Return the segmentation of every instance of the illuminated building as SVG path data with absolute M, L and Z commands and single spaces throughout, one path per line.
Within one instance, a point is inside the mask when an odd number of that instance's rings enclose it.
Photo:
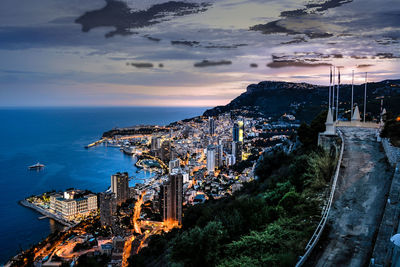
M 235 164 L 236 160 L 235 156 L 230 154 L 228 156 L 227 154 L 226 160 L 226 164 L 227 166 L 231 166 Z
M 180 159 L 177 159 L 169 161 L 169 172 L 172 172 L 173 169 L 181 167 L 180 166 Z
M 171 142 L 167 140 L 163 142 L 162 141 L 160 152 L 160 156 L 159 154 L 160 159 L 164 162 L 168 162 L 169 161 L 174 157 L 172 155 Z
M 117 205 L 120 205 L 128 199 L 130 191 L 129 190 L 129 177 L 127 172 L 121 173 L 120 174 L 119 172 L 114 175 L 111 176 L 111 190 L 115 195 L 117 203 Z
M 223 146 L 221 141 L 220 144 L 216 146 L 216 161 L 215 165 L 218 167 L 221 167 L 223 164 Z
M 243 142 L 244 130 L 244 125 L 243 121 L 239 121 L 235 123 L 234 124 L 232 132 L 233 141 L 236 142 Z
M 115 199 L 115 194 L 110 192 L 102 192 L 99 197 L 100 207 L 100 221 L 102 226 L 110 226 L 112 223 L 113 216 L 116 212 L 117 208 L 116 197 Z
M 158 151 L 161 147 L 161 138 L 157 136 L 153 136 L 151 139 L 151 151 L 154 152 Z
M 175 221 L 181 224 L 182 222 L 182 215 L 183 193 L 183 174 L 177 174 L 175 175 L 170 175 L 169 180 L 162 185 L 160 189 L 160 211 L 163 221 Z
M 242 142 L 234 142 L 236 141 L 232 142 L 232 155 L 234 155 L 236 160 L 236 162 L 238 162 L 242 160 L 242 153 L 243 147 Z
M 207 149 L 207 169 L 208 173 L 213 173 L 215 170 L 216 154 L 216 150 L 214 146 L 208 146 Z
M 215 134 L 215 122 L 214 118 L 210 117 L 209 118 L 209 132 L 211 136 Z
M 85 216 L 90 214 L 92 212 L 97 210 L 97 196 L 93 194 L 86 194 L 80 190 L 70 190 L 63 193 L 63 195 L 59 194 L 55 194 L 50 196 L 50 209 L 55 213 L 61 215 L 65 219 L 69 220 L 74 219 L 77 215 L 81 215 Z

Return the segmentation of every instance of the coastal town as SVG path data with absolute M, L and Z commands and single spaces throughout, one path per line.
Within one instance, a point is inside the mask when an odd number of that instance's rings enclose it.
M 128 182 L 135 179 L 135 173 L 128 173 L 123 170 L 119 173 L 111 174 L 110 187 L 103 192 L 93 192 L 86 190 L 72 188 L 57 192 L 53 191 L 24 199 L 19 203 L 40 212 L 43 218 L 50 218 L 65 226 L 63 231 L 53 233 L 45 240 L 16 256 L 9 263 L 15 266 L 20 262 L 26 263 L 30 261 L 36 266 L 73 266 L 77 262 L 88 262 L 93 261 L 110 266 L 127 266 L 129 258 L 146 246 L 151 236 L 164 233 L 181 226 L 186 209 L 210 199 L 217 199 L 229 196 L 240 190 L 246 182 L 256 179 L 254 170 L 259 159 L 264 155 L 276 150 L 291 151 L 295 145 L 295 133 L 300 124 L 293 115 L 285 113 L 276 118 L 268 118 L 256 113 L 246 114 L 246 110 L 237 110 L 210 117 L 201 116 L 172 123 L 166 126 L 137 126 L 125 128 L 116 128 L 104 133 L 101 139 L 87 146 L 87 150 L 95 146 L 110 146 L 119 147 L 121 152 L 136 158 L 136 167 L 151 172 L 152 176 L 130 187 Z

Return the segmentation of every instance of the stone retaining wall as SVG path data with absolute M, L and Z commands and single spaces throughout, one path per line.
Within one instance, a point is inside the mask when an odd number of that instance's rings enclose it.
M 382 138 L 382 145 L 384 149 L 386 155 L 390 164 L 394 167 L 396 166 L 399 161 L 400 163 L 400 148 L 395 147 L 390 144 L 390 140 L 387 138 Z

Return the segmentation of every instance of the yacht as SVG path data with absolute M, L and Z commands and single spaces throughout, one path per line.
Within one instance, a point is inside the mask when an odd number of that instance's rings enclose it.
M 28 169 L 32 170 L 36 169 L 34 170 L 40 169 L 45 167 L 45 165 L 41 164 L 39 162 L 35 164 L 28 167 Z

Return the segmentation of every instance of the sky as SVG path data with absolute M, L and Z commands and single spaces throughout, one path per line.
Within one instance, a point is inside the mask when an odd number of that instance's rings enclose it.
M 368 81 L 377 81 L 400 78 L 400 6 L 397 0 L 326 0 L 317 1 L 275 0 L 178 0 L 174 1 L 152 0 L 40 0 L 1 0 L 0 8 L 0 106 L 209 106 L 224 105 L 246 90 L 247 85 L 267 80 L 328 84 L 330 65 L 341 67 L 341 83 L 350 83 L 352 69 L 355 73 L 355 83 L 364 83 L 365 72 L 368 72 Z

